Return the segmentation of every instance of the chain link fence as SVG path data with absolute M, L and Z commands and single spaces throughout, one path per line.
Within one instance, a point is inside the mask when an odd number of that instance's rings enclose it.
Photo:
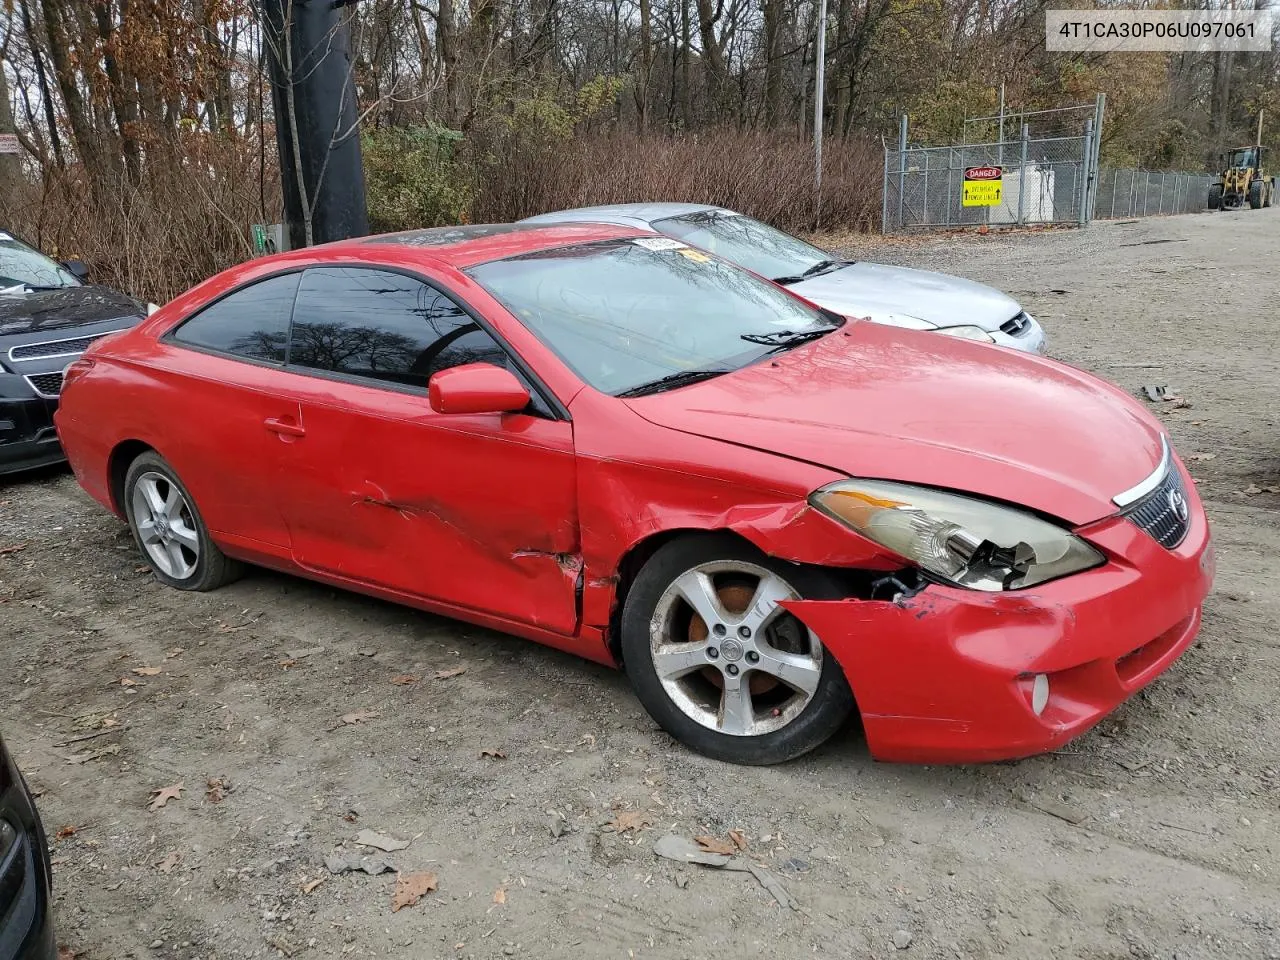
M 885 232 L 918 229 L 943 229 L 963 226 L 1071 223 L 1084 224 L 1090 215 L 1090 172 L 1093 168 L 1094 146 L 1090 132 L 1080 136 L 1029 137 L 992 143 L 939 147 L 918 147 L 886 151 L 882 219 Z M 1001 201 L 995 206 L 964 206 L 963 201 L 965 169 L 993 165 L 1002 169 Z
M 1127 168 L 1102 168 L 1099 172 L 1094 214 L 1097 219 L 1125 219 L 1148 216 L 1198 212 L 1207 209 L 1208 189 L 1217 179 L 1207 174 L 1151 171 Z

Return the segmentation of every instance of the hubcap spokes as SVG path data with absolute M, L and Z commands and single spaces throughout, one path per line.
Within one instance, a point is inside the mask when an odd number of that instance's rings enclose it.
M 193 515 L 189 505 L 177 486 L 162 474 L 150 472 L 142 475 L 134 485 L 133 500 L 133 514 L 140 541 L 149 558 L 160 571 L 173 579 L 182 580 L 192 576 L 199 559 L 199 540 Z
M 803 711 L 817 691 L 822 669 L 822 649 L 818 639 L 778 604 L 800 596 L 784 579 L 764 568 L 745 562 L 727 561 L 699 565 L 677 578 L 660 598 L 651 625 L 651 653 L 655 669 L 668 695 L 684 713 L 705 727 L 734 736 L 760 735 L 784 727 Z M 791 634 L 790 649 L 780 649 L 783 627 Z

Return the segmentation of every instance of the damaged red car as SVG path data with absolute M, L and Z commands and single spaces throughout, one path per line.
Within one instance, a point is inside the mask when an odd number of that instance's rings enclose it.
M 1210 532 L 1194 487 L 1158 422 L 1119 390 L 1065 365 L 1008 350 L 880 326 L 828 313 L 761 278 L 680 242 L 613 226 L 498 226 L 434 229 L 344 242 L 251 261 L 199 285 L 132 330 L 99 341 L 68 369 L 56 426 L 80 483 L 127 522 L 156 577 L 177 589 L 208 590 L 228 582 L 249 562 L 495 628 L 625 669 L 643 705 L 663 728 L 696 751 L 737 763 L 779 763 L 819 746 L 857 713 L 875 758 L 950 763 L 1018 757 L 1051 749 L 1085 731 L 1168 667 L 1193 642 L 1214 571 Z

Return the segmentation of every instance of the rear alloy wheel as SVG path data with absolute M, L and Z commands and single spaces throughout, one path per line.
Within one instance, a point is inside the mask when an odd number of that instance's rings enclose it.
M 215 589 L 238 577 L 242 569 L 237 562 L 226 557 L 212 540 L 190 496 L 166 461 L 152 451 L 139 456 L 130 467 L 125 480 L 124 497 L 127 519 L 140 550 L 158 579 L 178 589 L 204 591 Z
M 663 729 L 693 749 L 717 759 L 744 764 L 770 764 L 792 759 L 820 745 L 841 727 L 855 708 L 852 693 L 841 669 L 811 630 L 778 604 L 785 600 L 839 597 L 837 585 L 819 571 L 774 561 L 731 537 L 705 536 L 674 541 L 658 551 L 641 570 L 627 597 L 621 622 L 624 665 L 642 703 Z

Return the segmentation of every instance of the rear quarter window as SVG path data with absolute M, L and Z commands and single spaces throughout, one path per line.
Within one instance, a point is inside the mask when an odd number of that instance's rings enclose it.
M 171 339 L 180 344 L 240 357 L 282 365 L 286 358 L 290 322 L 301 273 L 291 273 L 261 280 L 227 295 L 188 319 L 172 332 Z

